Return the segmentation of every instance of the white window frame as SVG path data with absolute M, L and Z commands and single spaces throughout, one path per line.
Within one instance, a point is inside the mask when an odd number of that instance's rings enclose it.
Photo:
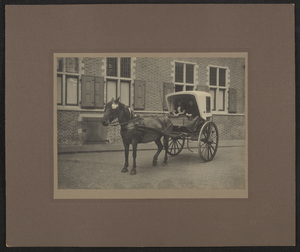
M 107 90 L 107 81 L 116 81 L 117 85 L 117 98 L 121 96 L 121 82 L 128 82 L 129 84 L 129 107 L 133 108 L 132 107 L 132 103 L 131 105 L 133 99 L 132 94 L 132 88 L 133 78 L 132 67 L 133 61 L 132 57 L 106 57 L 105 60 L 105 90 Z M 107 58 L 117 58 L 117 77 L 111 76 L 107 76 Z M 130 78 L 122 77 L 121 76 L 121 58 L 130 58 Z M 107 97 L 107 92 L 105 92 L 105 95 L 106 103 L 110 101 L 111 99 L 111 97 Z M 123 101 L 121 100 L 120 100 L 121 102 Z
M 62 78 L 62 89 L 61 94 L 62 98 L 62 102 L 61 104 L 57 104 L 57 108 L 72 109 L 78 109 L 80 106 L 80 75 L 81 77 L 80 70 L 80 58 L 78 57 L 59 57 L 59 56 L 55 58 L 56 63 L 57 62 L 57 58 L 62 58 L 63 60 L 63 66 L 62 71 L 57 71 L 57 65 L 56 68 L 56 79 L 59 74 Z M 67 99 L 66 95 L 67 89 L 66 84 L 67 86 L 66 79 L 68 77 L 77 77 L 78 81 L 77 86 L 77 104 L 73 105 L 67 105 L 67 103 L 66 99 Z M 66 72 L 66 58 L 77 58 L 78 60 L 78 72 L 76 73 L 70 73 Z M 57 84 L 57 78 L 56 80 L 56 86 Z
M 212 100 L 212 106 L 211 110 L 213 114 L 228 114 L 228 99 L 229 79 L 229 68 L 224 66 L 210 65 L 208 65 L 208 85 L 210 89 L 210 90 L 215 88 L 216 92 L 215 96 Z M 216 85 L 217 86 L 210 85 L 210 70 L 211 66 L 213 68 L 217 68 Z M 220 110 L 218 109 L 220 104 L 219 105 L 220 101 L 215 98 L 217 97 L 219 90 L 224 90 L 224 110 Z M 220 69 L 224 69 L 226 70 L 225 77 L 225 87 L 221 86 L 219 86 L 219 71 Z M 214 102 L 216 102 L 215 110 L 213 110 L 214 106 Z
M 191 62 L 181 61 L 175 60 L 174 63 L 174 93 L 175 91 L 176 84 L 177 85 L 183 86 L 183 90 L 181 91 L 186 91 L 186 87 L 188 86 L 193 87 L 193 90 L 197 89 L 196 88 L 196 64 L 195 62 Z M 176 78 L 176 63 L 184 64 L 183 71 L 183 82 L 175 82 Z M 187 63 L 188 65 L 192 65 L 194 66 L 193 71 L 193 83 L 186 83 L 186 67 Z M 190 91 L 192 91 L 191 89 Z

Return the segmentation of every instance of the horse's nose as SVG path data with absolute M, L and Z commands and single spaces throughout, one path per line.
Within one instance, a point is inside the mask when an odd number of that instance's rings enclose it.
M 108 123 L 106 121 L 102 121 L 103 126 L 108 126 Z

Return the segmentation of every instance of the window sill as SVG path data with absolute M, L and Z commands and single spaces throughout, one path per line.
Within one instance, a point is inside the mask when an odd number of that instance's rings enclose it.
M 80 108 L 76 106 L 73 107 L 69 106 L 64 107 L 60 106 L 58 106 L 56 107 L 58 111 L 78 111 L 93 112 L 102 112 L 105 110 L 103 109 L 86 109 Z
M 225 115 L 228 116 L 226 115 L 235 116 L 245 116 L 245 114 L 241 113 L 227 113 L 229 112 L 215 113 L 213 111 L 212 115 L 214 116 L 214 115 L 218 116 L 217 115 L 223 116 L 221 115 Z

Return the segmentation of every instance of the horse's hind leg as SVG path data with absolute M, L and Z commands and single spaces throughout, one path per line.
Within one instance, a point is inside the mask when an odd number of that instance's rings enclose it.
M 165 155 L 163 163 L 163 165 L 167 165 L 168 155 L 167 153 L 168 149 L 168 145 L 169 137 L 168 136 L 164 136 L 164 141 Z
M 134 141 L 132 144 L 133 148 L 133 155 L 132 153 L 133 159 L 133 165 L 132 169 L 130 173 L 131 175 L 135 175 L 136 173 L 136 164 L 137 148 L 137 142 Z
M 127 167 L 129 166 L 128 162 L 129 150 L 129 144 L 125 143 L 127 144 L 123 143 L 125 150 L 125 162 L 124 166 L 121 171 L 121 172 L 126 173 L 124 172 L 128 172 L 128 171 Z
M 157 164 L 157 160 L 159 155 L 163 148 L 163 146 L 161 142 L 160 138 L 159 138 L 155 140 L 155 142 L 158 148 L 158 150 L 154 156 L 153 159 L 153 166 L 156 166 Z

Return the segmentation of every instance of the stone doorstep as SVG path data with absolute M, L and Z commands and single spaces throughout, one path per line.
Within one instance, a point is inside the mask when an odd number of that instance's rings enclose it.
M 120 151 L 124 151 L 124 148 L 122 143 L 114 143 L 110 144 L 106 143 L 108 144 L 97 144 L 91 145 L 93 144 L 83 145 L 67 145 L 59 144 L 58 147 L 58 154 L 70 153 L 74 153 L 95 152 L 99 152 Z M 243 140 L 228 140 L 224 141 L 220 141 L 219 143 L 219 147 L 241 147 L 245 146 L 245 141 Z M 153 141 L 152 143 L 140 144 L 138 146 L 138 150 L 155 150 L 157 149 L 156 145 Z M 193 148 L 198 148 L 192 143 L 190 147 Z M 130 150 L 132 150 L 132 147 L 130 147 Z M 186 149 L 186 144 L 185 147 Z

